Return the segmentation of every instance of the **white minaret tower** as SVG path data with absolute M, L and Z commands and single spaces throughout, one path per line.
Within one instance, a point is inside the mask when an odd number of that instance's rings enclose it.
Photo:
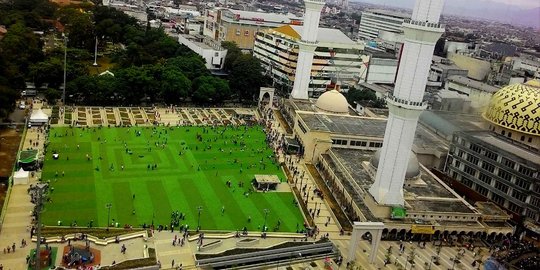
M 412 18 L 403 23 L 405 38 L 393 95 L 388 95 L 387 102 L 389 113 L 381 155 L 375 181 L 369 191 L 377 202 L 384 205 L 404 205 L 403 187 L 411 149 L 419 116 L 427 106 L 423 99 L 435 44 L 444 31 L 444 26 L 439 24 L 439 19 L 443 6 L 443 0 L 416 0 Z
M 317 46 L 317 36 L 319 23 L 320 19 L 321 11 L 325 4 L 325 0 L 304 0 L 306 9 L 305 10 L 303 26 L 303 30 L 299 44 L 299 52 L 295 77 L 292 93 L 291 94 L 292 98 L 299 99 L 308 99 L 308 90 L 311 77 L 311 71 L 314 52 Z

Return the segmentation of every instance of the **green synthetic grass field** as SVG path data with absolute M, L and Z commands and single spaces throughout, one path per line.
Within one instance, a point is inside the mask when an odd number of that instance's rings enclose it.
M 42 177 L 43 181 L 49 181 L 52 188 L 42 216 L 42 222 L 47 225 L 56 225 L 59 220 L 66 226 L 76 220 L 78 226 L 87 226 L 92 219 L 94 226 L 106 227 L 107 223 L 107 203 L 111 203 L 110 218 L 121 225 L 128 224 L 138 227 L 143 224 L 170 225 L 172 211 L 183 212 L 187 216 L 180 224 L 188 224 L 191 230 L 197 227 L 197 207 L 202 206 L 200 222 L 202 230 L 239 230 L 245 226 L 251 231 L 260 230 L 264 223 L 264 209 L 268 209 L 267 224 L 271 232 L 280 220 L 279 231 L 293 232 L 303 228 L 304 221 L 299 209 L 294 203 L 294 195 L 289 192 L 253 192 L 246 196 L 245 192 L 251 188 L 250 182 L 255 174 L 275 174 L 285 183 L 285 177 L 280 167 L 275 163 L 272 151 L 265 143 L 265 135 L 260 126 L 232 128 L 219 127 L 215 130 L 208 128 L 204 131 L 202 127 L 179 127 L 85 128 L 52 128 L 49 132 L 49 143 L 45 158 Z M 59 153 L 59 159 L 55 160 L 52 155 L 55 151 Z M 239 181 L 245 183 L 243 188 L 238 186 Z M 197 140 L 197 134 L 202 135 L 202 141 Z M 230 189 L 226 184 L 227 180 L 232 182 Z M 152 165 L 157 165 L 157 169 L 151 169 Z

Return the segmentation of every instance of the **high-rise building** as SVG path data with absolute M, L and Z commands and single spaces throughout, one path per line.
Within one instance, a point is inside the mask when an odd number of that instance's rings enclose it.
M 405 38 L 396 83 L 393 93 L 387 97 L 387 102 L 389 113 L 380 160 L 378 164 L 375 182 L 369 190 L 377 203 L 385 205 L 404 205 L 403 189 L 406 173 L 419 115 L 427 107 L 427 103 L 422 100 L 425 91 L 435 44 L 444 31 L 444 27 L 439 22 L 443 6 L 443 0 L 417 0 L 413 11 L 412 18 L 404 20 L 403 27 Z
M 205 23 L 204 24 L 203 34 L 212 38 L 220 43 L 224 41 L 235 42 L 239 48 L 246 50 L 252 50 L 254 44 L 256 32 L 266 29 L 279 27 L 285 25 L 302 25 L 302 19 L 290 14 L 283 14 L 259 12 L 245 11 L 229 9 L 210 9 L 205 11 L 204 16 Z
M 402 25 L 405 20 L 411 18 L 409 14 L 402 13 L 384 10 L 369 10 L 367 11 L 363 11 L 361 17 L 359 29 L 359 38 L 365 40 L 371 40 L 376 39 L 381 31 L 385 31 L 395 33 L 402 33 L 403 31 Z
M 311 79 L 309 83 L 308 89 L 310 97 L 317 97 L 325 91 L 332 85 L 333 78 L 336 77 L 335 83 L 340 84 L 340 88 L 346 91 L 358 82 L 357 75 L 368 73 L 366 64 L 364 64 L 362 49 L 364 48 L 363 44 L 353 41 L 338 29 L 324 28 L 318 28 L 317 46 L 311 69 Z M 303 26 L 293 26 L 287 25 L 277 28 L 264 30 L 257 33 L 253 53 L 255 57 L 261 60 L 262 67 L 266 69 L 267 73 L 277 85 L 284 86 L 283 90 L 289 92 L 295 79 L 295 70 L 298 58 L 300 36 Z
M 299 43 L 299 52 L 295 78 L 293 88 L 291 95 L 293 98 L 300 99 L 308 99 L 308 93 L 309 83 L 311 79 L 311 72 L 314 53 L 317 46 L 317 39 L 318 29 L 321 13 L 321 11 L 325 4 L 325 0 L 305 0 L 304 26 L 302 30 L 301 39 Z

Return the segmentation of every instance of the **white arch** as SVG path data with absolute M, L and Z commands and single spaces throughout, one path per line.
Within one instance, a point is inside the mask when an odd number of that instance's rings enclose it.
M 346 262 L 354 261 L 358 244 L 362 236 L 368 231 L 372 236 L 371 246 L 371 250 L 369 258 L 369 263 L 373 264 L 375 260 L 377 251 L 380 243 L 383 229 L 385 228 L 384 223 L 380 222 L 354 222 L 353 226 L 353 230 L 349 247 L 349 255 Z
M 265 94 L 268 93 L 270 98 L 269 101 L 269 107 L 271 108 L 275 108 L 273 107 L 273 103 L 275 88 L 265 87 L 261 87 L 258 101 L 258 104 L 259 106 Z

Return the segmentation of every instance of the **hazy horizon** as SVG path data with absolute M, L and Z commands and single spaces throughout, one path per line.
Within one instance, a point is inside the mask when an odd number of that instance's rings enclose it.
M 530 26 L 540 30 L 540 2 L 537 0 L 453 0 L 445 0 L 444 5 L 443 14 L 454 15 L 483 19 L 493 20 L 512 24 Z M 412 9 L 414 5 L 415 0 L 350 0 L 350 1 L 402 8 Z

